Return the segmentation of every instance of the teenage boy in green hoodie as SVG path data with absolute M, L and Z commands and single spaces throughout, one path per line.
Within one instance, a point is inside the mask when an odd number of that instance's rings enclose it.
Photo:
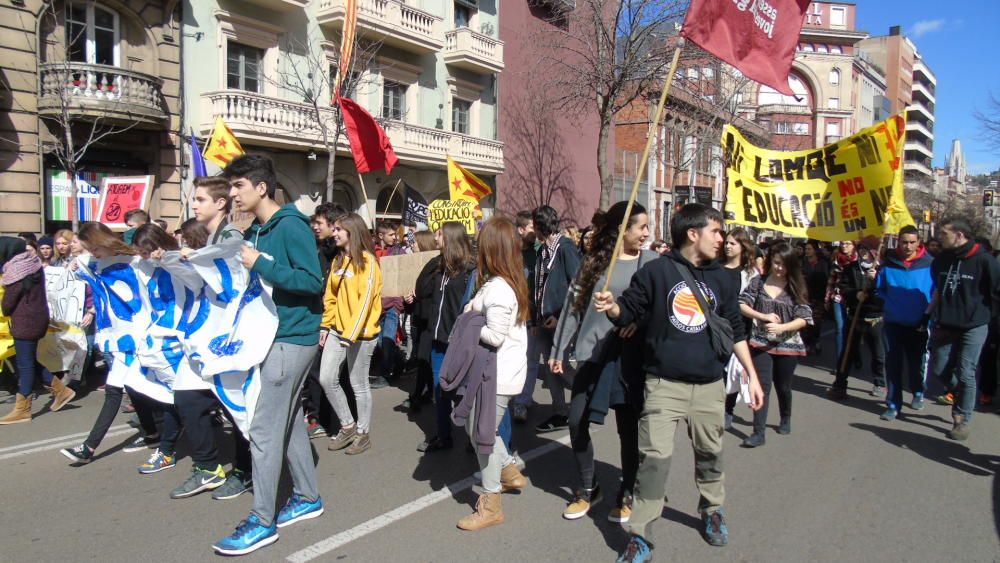
M 245 266 L 273 286 L 273 296 L 279 322 L 273 345 L 260 368 L 261 388 L 249 431 L 253 470 L 254 504 L 249 516 L 239 524 L 234 533 L 213 545 L 215 551 L 227 555 L 244 555 L 278 540 L 277 528 L 321 515 L 324 509 L 318 492 L 311 448 L 307 434 L 299 394 L 317 348 L 322 310 L 321 295 L 323 283 L 315 240 L 307 218 L 291 204 L 281 207 L 273 200 L 277 183 L 273 163 L 268 157 L 244 155 L 233 160 L 222 173 L 230 181 L 232 202 L 238 209 L 254 214 L 255 220 L 244 236 L 248 244 L 242 250 L 242 261 Z M 277 487 L 285 459 L 293 482 L 293 494 L 277 515 Z

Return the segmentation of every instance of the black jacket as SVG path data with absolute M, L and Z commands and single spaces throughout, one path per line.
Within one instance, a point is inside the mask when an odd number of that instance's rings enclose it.
M 860 261 L 853 261 L 844 267 L 838 279 L 838 286 L 843 297 L 850 315 L 854 315 L 858 305 L 857 293 L 862 290 L 867 291 L 868 295 L 861 309 L 862 318 L 877 318 L 883 315 L 884 300 L 876 294 L 874 280 L 868 281 L 860 266 Z
M 643 349 L 643 372 L 666 379 L 694 383 L 711 383 L 722 379 L 725 369 L 725 362 L 719 360 L 712 350 L 708 324 L 694 296 L 671 262 L 677 262 L 678 266 L 691 268 L 693 279 L 707 286 L 707 299 L 717 313 L 729 321 L 733 329 L 735 342 L 745 341 L 746 337 L 738 304 L 739 284 L 716 260 L 695 268 L 675 249 L 663 258 L 644 265 L 633 277 L 630 286 L 617 301 L 622 312 L 614 322 L 617 326 L 625 326 L 632 322 L 648 320 Z
M 964 330 L 978 327 L 989 323 L 992 317 L 997 315 L 997 305 L 1000 301 L 1000 264 L 986 249 L 977 243 L 970 242 L 961 247 L 943 252 L 935 258 L 931 266 L 935 290 L 938 294 L 938 305 L 932 315 L 936 325 L 948 329 Z
M 427 263 L 416 281 L 414 302 L 410 309 L 417 323 L 424 328 L 432 341 L 447 344 L 456 319 L 462 314 L 465 304 L 465 297 L 470 283 L 475 284 L 476 268 L 470 264 L 463 275 L 447 278 L 442 270 L 442 256 L 437 256 Z
M 568 289 L 573 282 L 581 266 L 581 256 L 572 239 L 565 236 L 559 238 L 554 255 L 546 265 L 542 259 L 543 241 L 536 254 L 536 269 L 547 268 L 548 273 L 542 293 L 541 303 L 535 303 L 538 319 L 543 320 L 550 316 L 558 317 L 561 313 Z

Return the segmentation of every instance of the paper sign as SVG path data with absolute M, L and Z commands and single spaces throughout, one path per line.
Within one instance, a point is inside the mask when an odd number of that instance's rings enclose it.
M 393 256 L 385 256 L 380 259 L 380 266 L 383 280 L 382 297 L 401 297 L 414 291 L 416 279 L 426 264 L 440 253 L 436 250 Z
M 468 200 L 447 200 L 439 199 L 433 201 L 428 207 L 428 226 L 431 231 L 435 232 L 440 229 L 443 223 L 450 222 L 457 222 L 463 224 L 468 235 L 476 235 L 476 219 L 475 212 L 476 202 Z
M 137 176 L 135 177 L 107 177 L 102 180 L 101 200 L 98 209 L 98 221 L 113 229 L 126 230 L 128 226 L 125 221 L 125 216 L 130 210 L 147 208 L 153 180 L 153 176 Z
M 84 312 L 86 289 L 85 282 L 76 279 L 72 272 L 68 268 L 45 266 L 46 294 L 49 308 L 50 318 L 54 321 L 60 321 L 76 325 L 80 325 Z

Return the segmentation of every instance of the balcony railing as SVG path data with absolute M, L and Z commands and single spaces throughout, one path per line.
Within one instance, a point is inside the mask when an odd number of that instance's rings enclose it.
M 504 68 L 503 57 L 503 42 L 483 34 L 477 33 L 466 27 L 462 27 L 446 33 L 445 37 L 444 62 L 448 64 L 475 72 L 491 74 L 499 72 Z
M 38 106 L 39 114 L 52 116 L 59 115 L 65 107 L 72 117 L 87 118 L 109 118 L 159 124 L 168 118 L 162 94 L 162 80 L 156 77 L 111 66 L 72 62 L 58 62 L 40 64 L 40 88 Z
M 399 0 L 358 0 L 357 24 L 359 34 L 373 37 L 384 43 L 420 53 L 438 51 L 444 46 L 443 20 L 439 17 L 408 5 Z M 342 27 L 346 16 L 346 0 L 319 0 L 317 20 L 321 26 Z
M 925 143 L 915 140 L 906 140 L 904 147 L 904 151 L 912 151 L 919 152 L 932 158 L 933 156 L 933 152 L 932 148 Z
M 919 93 L 923 95 L 928 100 L 933 103 L 937 101 L 936 100 L 933 87 L 930 87 L 918 81 L 914 81 L 912 84 L 912 91 L 915 93 Z
M 810 107 L 805 105 L 777 104 L 766 104 L 758 107 L 757 112 L 758 115 L 785 114 L 812 115 L 812 111 Z
M 924 136 L 929 139 L 934 139 L 933 130 L 922 122 L 912 119 L 907 121 L 906 126 L 907 133 L 915 133 Z
M 243 143 L 302 149 L 323 149 L 320 130 L 312 107 L 304 104 L 237 90 L 207 92 L 201 96 L 205 105 L 202 115 L 201 131 L 209 134 L 216 117 L 222 117 Z M 428 164 L 445 167 L 447 154 L 472 169 L 489 173 L 503 172 L 503 142 L 397 121 L 385 120 L 382 124 L 392 143 L 394 150 L 404 164 Z M 328 123 L 334 123 L 336 109 L 327 108 L 322 110 L 321 119 Z M 337 148 L 341 154 L 350 154 L 350 148 L 346 136 L 342 136 Z
M 245 0 L 249 3 L 252 3 L 275 11 L 282 12 L 305 8 L 308 4 L 310 0 Z

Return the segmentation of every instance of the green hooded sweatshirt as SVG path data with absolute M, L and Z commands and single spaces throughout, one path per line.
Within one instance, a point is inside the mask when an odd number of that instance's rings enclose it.
M 256 219 L 243 237 L 263 254 L 255 262 L 252 270 L 273 286 L 273 299 L 276 305 L 279 322 L 275 341 L 306 346 L 318 345 L 322 306 L 323 279 L 317 254 L 315 239 L 307 217 L 297 210 L 293 203 L 281 207 L 263 226 Z

